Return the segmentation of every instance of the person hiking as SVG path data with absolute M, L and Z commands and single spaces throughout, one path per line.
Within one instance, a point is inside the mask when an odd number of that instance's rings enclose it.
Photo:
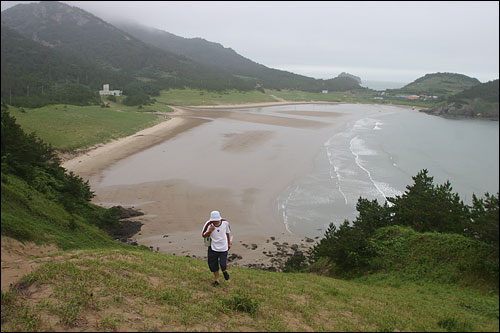
M 219 286 L 219 266 L 224 276 L 225 280 L 229 280 L 229 274 L 227 271 L 227 259 L 228 251 L 231 247 L 231 232 L 229 222 L 222 218 L 219 211 L 211 211 L 210 218 L 204 225 L 202 231 L 202 237 L 206 240 L 210 237 L 210 245 L 208 245 L 208 264 L 210 271 L 214 273 L 215 281 L 211 284 L 214 286 Z

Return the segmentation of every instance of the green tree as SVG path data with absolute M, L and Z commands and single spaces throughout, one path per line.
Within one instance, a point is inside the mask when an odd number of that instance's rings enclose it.
M 424 169 L 413 178 L 414 182 L 413 186 L 407 186 L 407 190 L 403 195 L 387 199 L 392 204 L 391 211 L 393 215 L 391 224 L 411 226 L 414 230 L 421 232 L 431 231 L 444 232 L 450 232 L 463 234 L 468 222 L 469 213 L 469 209 L 460 199 L 459 195 L 452 192 L 452 188 L 449 181 L 436 187 L 433 183 L 433 177 L 428 176 L 428 170 Z
M 24 132 L 7 110 L 3 109 L 1 112 L 1 148 L 2 168 L 15 174 L 29 179 L 33 176 L 34 167 L 43 165 L 47 163 L 59 163 L 57 156 L 52 147 L 41 140 L 33 133 L 27 135 Z
M 499 244 L 499 199 L 498 192 L 496 196 L 486 193 L 484 198 L 479 199 L 473 194 L 473 205 L 471 211 L 471 218 L 468 228 L 469 235 L 480 240 L 492 245 L 496 246 L 498 252 Z
M 130 106 L 140 105 L 147 104 L 151 103 L 150 97 L 146 94 L 141 92 L 131 95 L 127 96 L 123 101 L 123 104 Z
M 354 227 L 360 228 L 366 235 L 370 235 L 377 229 L 382 227 L 387 226 L 392 224 L 390 208 L 386 202 L 382 207 L 376 199 L 372 201 L 360 197 L 355 207 L 359 213 L 358 217 L 356 219 L 353 223 Z
M 325 237 L 311 249 L 311 256 L 313 260 L 317 260 L 322 257 L 326 257 L 335 263 L 334 272 L 338 274 L 344 275 L 348 272 L 357 273 L 368 266 L 371 258 L 375 255 L 375 250 L 369 242 L 367 236 L 361 228 L 350 225 L 348 219 L 343 222 L 338 229 L 332 222 L 325 233 Z

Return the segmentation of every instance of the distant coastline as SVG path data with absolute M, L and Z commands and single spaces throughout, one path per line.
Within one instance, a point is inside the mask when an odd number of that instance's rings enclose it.
M 495 121 L 499 121 L 499 117 L 498 113 L 494 114 L 483 114 L 479 112 L 475 111 L 473 107 L 469 105 L 458 106 L 453 103 L 447 105 L 436 108 L 430 109 L 422 109 L 418 111 L 431 115 L 440 116 L 445 118 L 454 119 L 479 119 Z
M 401 88 L 407 84 L 407 83 L 404 82 L 386 81 L 363 80 L 361 84 L 362 87 L 365 87 L 370 89 L 379 91 L 383 91 L 387 89 L 397 89 Z

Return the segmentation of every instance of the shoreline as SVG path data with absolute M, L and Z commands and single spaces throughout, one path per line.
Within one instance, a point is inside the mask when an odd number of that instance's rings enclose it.
M 78 152 L 75 156 L 64 160 L 61 164 L 62 167 L 77 174 L 83 178 L 90 178 L 94 175 L 126 157 L 155 145 L 171 138 L 182 132 L 203 124 L 205 121 L 201 119 L 196 120 L 177 117 L 171 118 L 158 124 L 135 133 L 129 136 L 125 137 Z
M 227 111 L 229 110 L 250 108 L 307 104 L 341 104 L 344 102 L 327 102 L 323 101 L 315 102 L 301 102 L 277 101 L 275 102 L 247 103 L 237 104 L 205 105 L 196 106 L 174 105 L 168 105 L 175 111 L 171 113 L 162 113 L 167 119 L 160 123 L 137 132 L 131 135 L 113 140 L 109 142 L 103 143 L 84 149 L 69 153 L 65 152 L 58 152 L 58 155 L 61 160 L 63 168 L 65 164 L 67 168 L 73 170 L 78 163 L 88 162 L 86 156 L 95 157 L 105 151 L 108 152 L 116 147 L 122 147 L 132 143 L 132 139 L 141 136 L 154 136 L 162 133 L 166 130 L 173 130 L 177 132 L 160 137 L 155 140 L 136 145 L 133 149 L 127 149 L 127 153 L 116 157 L 115 161 L 132 154 L 148 148 L 175 135 L 184 130 L 190 128 L 189 124 L 183 129 L 178 130 L 174 129 L 178 124 L 173 125 L 171 122 L 173 119 L 183 117 L 189 110 L 205 110 L 218 109 Z M 108 166 L 113 163 L 106 163 Z M 198 125 L 190 125 L 194 127 Z
M 341 130 L 347 123 L 373 111 L 362 111 L 358 114 L 344 114 L 333 112 L 311 111 L 306 118 L 300 112 L 278 111 L 267 113 L 238 112 L 233 105 L 218 106 L 174 107 L 169 120 L 121 139 L 111 142 L 64 162 L 62 166 L 89 181 L 96 194 L 93 202 L 107 208 L 118 205 L 139 210 L 146 214 L 129 220 L 142 223 L 141 231 L 125 241 L 138 243 L 158 252 L 206 259 L 206 251 L 201 238 L 201 227 L 211 210 L 220 210 L 223 217 L 229 220 L 235 236 L 229 255 L 233 260 L 232 265 L 265 269 L 280 269 L 289 255 L 299 251 L 305 254 L 315 243 L 313 239 L 290 233 L 282 221 L 276 206 L 277 198 L 282 191 L 312 166 L 314 157 L 324 141 L 325 134 Z M 319 104 L 315 102 L 273 102 L 238 105 L 238 109 L 258 107 L 309 104 Z M 191 169 L 203 161 L 205 153 L 217 160 L 226 159 L 223 167 Z M 146 178 L 154 171 L 148 171 L 147 166 L 162 163 L 161 173 L 175 178 L 164 181 Z M 131 182 L 130 170 L 139 170 L 140 178 Z M 122 177 L 127 185 L 113 185 L 113 177 Z M 161 155 L 161 150 L 169 152 L 167 162 L 155 159 Z M 138 161 L 146 164 L 130 165 L 131 161 Z M 266 170 L 282 170 L 277 173 L 270 173 Z M 119 162 L 128 157 L 127 164 Z M 260 168 L 251 165 L 255 162 L 259 163 Z M 320 104 L 346 104 L 326 102 Z
M 209 105 L 189 106 L 184 106 L 176 105 L 173 107 L 179 107 L 185 109 L 240 109 L 261 107 L 280 106 L 292 105 L 313 104 L 347 104 L 344 102 L 340 102 L 318 101 L 300 101 L 296 102 L 290 101 L 277 101 L 275 102 L 266 102 L 254 103 L 232 104 Z
M 222 110 L 226 111 L 250 108 L 294 105 L 315 104 L 329 104 L 333 105 L 348 104 L 375 105 L 381 105 L 379 104 L 349 103 L 343 102 L 313 101 L 301 101 L 297 102 L 289 101 L 278 101 L 274 102 L 247 103 L 235 104 L 205 105 L 194 106 L 178 105 L 168 105 L 175 111 L 171 113 L 162 113 L 168 119 L 160 123 L 137 132 L 131 135 L 113 140 L 109 142 L 103 143 L 84 149 L 68 153 L 58 153 L 62 166 L 67 165 L 67 168 L 73 170 L 78 163 L 88 162 L 85 156 L 94 157 L 105 151 L 107 152 L 116 147 L 121 147 L 132 143 L 132 139 L 141 136 L 148 136 L 161 135 L 164 130 L 173 130 L 177 133 L 170 133 L 170 135 L 160 136 L 154 140 L 135 145 L 133 149 L 127 148 L 127 152 L 116 157 L 113 162 L 106 163 L 106 167 L 127 156 L 141 151 L 172 137 L 186 129 L 198 126 L 193 124 L 187 125 L 185 129 L 176 130 L 177 124 L 170 123 L 173 119 L 185 116 L 188 111 L 205 110 L 213 111 Z M 391 104 L 386 105 L 416 110 L 414 106 Z M 185 118 L 191 118 L 193 115 L 189 115 Z

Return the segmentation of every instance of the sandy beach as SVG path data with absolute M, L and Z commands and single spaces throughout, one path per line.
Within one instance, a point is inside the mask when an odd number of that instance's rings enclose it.
M 324 111 L 315 109 L 314 104 L 297 109 L 295 105 L 304 103 L 275 102 L 233 106 L 201 107 L 174 107 L 175 112 L 169 115 L 169 120 L 130 136 L 96 148 L 63 163 L 63 167 L 87 179 L 96 195 L 92 202 L 105 207 L 120 206 L 137 208 L 145 214 L 135 219 L 143 223 L 141 231 L 132 237 L 139 244 L 148 246 L 162 253 L 206 258 L 206 251 L 201 236 L 201 228 L 212 210 L 219 210 L 223 218 L 230 221 L 234 236 L 233 247 L 229 252 L 237 259 L 231 264 L 247 266 L 265 266 L 280 260 L 279 255 L 309 248 L 314 242 L 306 237 L 290 233 L 279 215 L 276 198 L 312 165 L 314 157 L 328 137 L 369 113 L 380 112 L 375 109 L 363 108 L 357 113 Z

